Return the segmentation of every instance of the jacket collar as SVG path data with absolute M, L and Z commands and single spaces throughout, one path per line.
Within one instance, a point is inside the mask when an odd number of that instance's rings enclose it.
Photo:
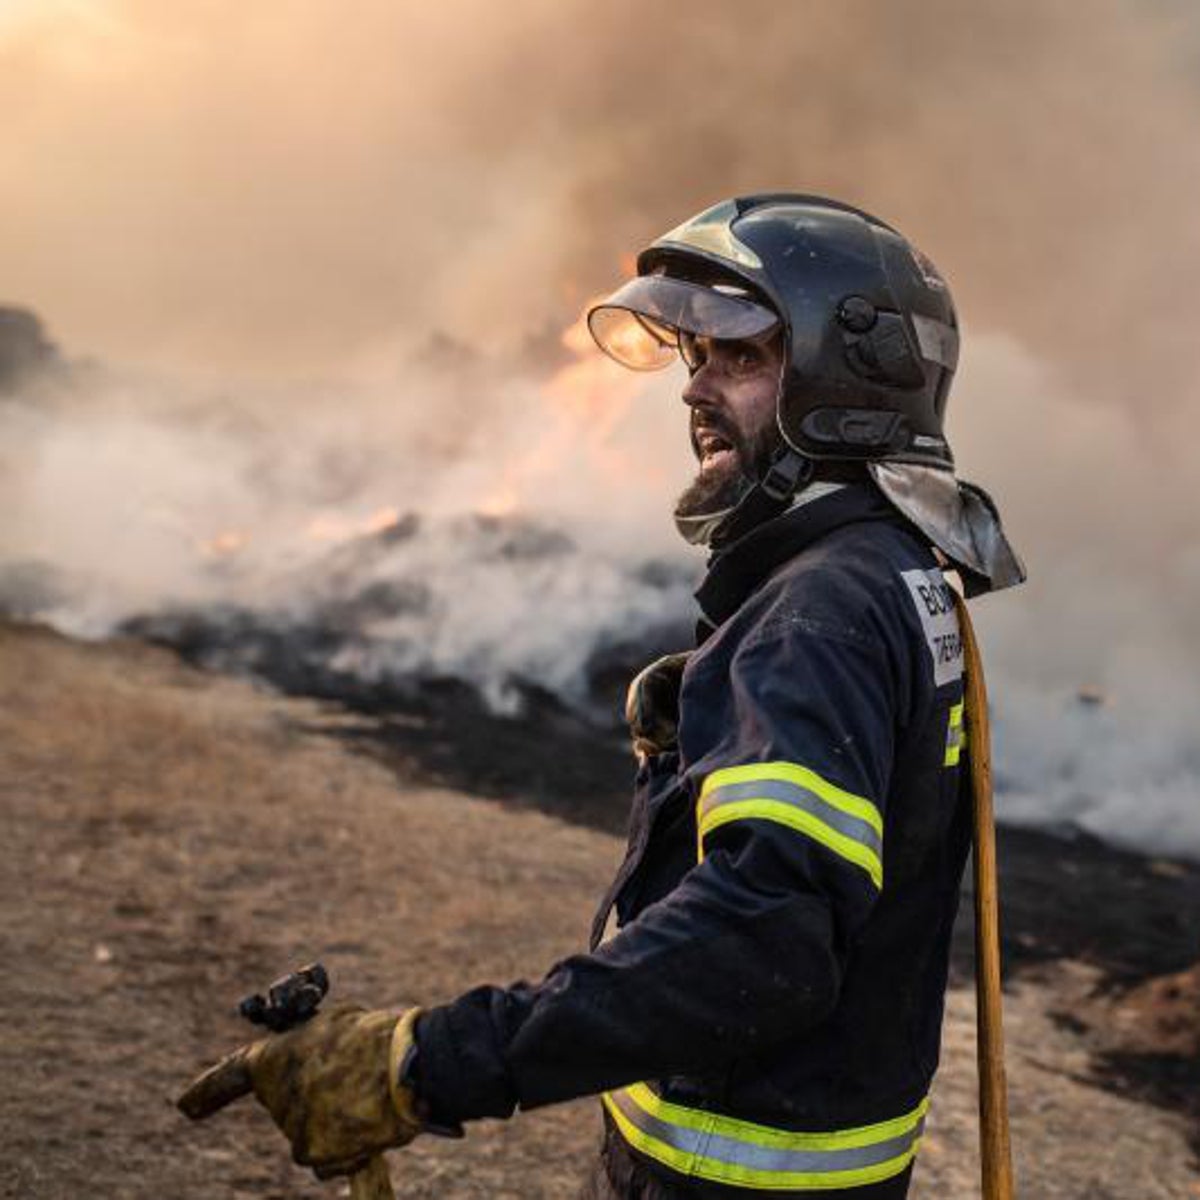
M 775 569 L 834 530 L 850 524 L 869 520 L 902 519 L 876 487 L 864 484 L 854 484 L 794 507 L 782 515 L 764 523 L 710 558 L 706 576 L 695 595 L 702 613 L 697 629 L 697 643 L 701 643 L 721 624 L 728 619 Z

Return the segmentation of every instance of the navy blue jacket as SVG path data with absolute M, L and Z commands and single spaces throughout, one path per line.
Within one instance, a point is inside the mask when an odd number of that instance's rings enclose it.
M 970 836 L 969 811 L 961 786 L 962 653 L 951 595 L 927 543 L 870 486 L 853 486 L 809 503 L 763 526 L 715 559 L 698 596 L 705 619 L 682 680 L 677 750 L 649 759 L 637 776 L 627 856 L 597 916 L 591 951 L 563 960 L 540 983 L 478 988 L 426 1014 L 418 1025 L 418 1089 L 441 1121 L 493 1116 L 586 1094 L 603 1093 L 610 1129 L 638 1163 L 667 1180 L 703 1180 L 720 1194 L 808 1195 L 869 1185 L 906 1174 L 921 1135 L 929 1085 L 937 1063 L 950 938 Z M 611 906 L 617 931 L 601 940 Z

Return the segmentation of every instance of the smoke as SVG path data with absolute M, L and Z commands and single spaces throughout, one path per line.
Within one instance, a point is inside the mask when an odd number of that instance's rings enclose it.
M 1192 345 L 1198 322 L 1200 22 L 1185 3 L 1049 0 L 966 6 L 945 0 L 737 5 L 530 0 L 500 7 L 481 3 L 236 6 L 229 0 L 38 2 L 8 4 L 0 21 L 0 102 L 7 117 L 0 169 L 0 254 L 8 296 L 36 306 L 64 346 L 128 366 L 77 368 L 72 379 L 0 399 L 0 556 L 11 597 L 76 631 L 100 634 L 128 616 L 182 603 L 296 612 L 329 601 L 316 584 L 330 550 L 398 514 L 421 513 L 422 534 L 371 569 L 432 577 L 438 636 L 399 638 L 422 653 L 392 666 L 454 668 L 502 696 L 505 677 L 543 673 L 569 694 L 587 657 L 579 648 L 663 616 L 680 592 L 637 592 L 637 570 L 653 558 L 694 574 L 700 565 L 672 542 L 666 513 L 690 469 L 676 379 L 641 386 L 571 357 L 558 340 L 587 297 L 615 283 L 624 257 L 685 216 L 730 193 L 781 188 L 828 192 L 879 212 L 929 252 L 950 280 L 968 325 L 965 362 L 952 406 L 951 434 L 964 474 L 993 489 L 1032 572 L 1027 589 L 979 605 L 999 714 L 1003 812 L 1039 821 L 1069 819 L 1140 845 L 1197 853 L 1200 537 L 1191 423 L 1200 375 Z M 492 576 L 473 574 L 462 513 L 521 513 L 571 539 L 553 577 L 501 558 Z M 378 670 L 391 627 L 380 622 L 364 670 Z M 1078 705 L 1080 686 L 1102 689 L 1108 706 Z
M 444 328 L 480 344 L 559 325 L 566 305 L 610 284 L 619 257 L 721 196 L 766 188 L 825 190 L 878 211 L 933 253 L 974 325 L 1007 329 L 1041 356 L 1070 362 L 1091 388 L 1123 401 L 1169 406 L 1195 381 L 1190 342 L 1200 235 L 1191 208 L 1200 178 L 1195 14 L 1190 5 L 1109 0 L 1020 0 L 1002 5 L 962 5 L 949 0 L 742 3 L 735 14 L 717 0 L 656 4 L 537 0 L 499 7 L 469 0 L 422 7 L 369 0 L 356 4 L 257 5 L 253 14 L 232 0 L 183 0 L 166 8 L 149 0 L 25 1 L 0 26 L 0 103 L 6 116 L 0 247 L 8 292 L 45 312 L 67 344 L 120 357 L 227 370 L 301 373 L 378 364 L 401 342 Z
M 1006 336 L 975 337 L 958 392 L 960 418 L 950 424 L 957 451 L 987 483 L 1009 480 L 1001 494 L 1006 517 L 1031 566 L 1031 578 L 1019 591 L 983 600 L 976 606 L 997 717 L 998 813 L 1009 820 L 1074 824 L 1119 843 L 1195 856 L 1200 852 L 1200 733 L 1200 529 L 1194 497 L 1199 482 L 1191 449 L 1182 436 L 1172 444 L 1144 435 L 1142 414 L 1096 404 Z
M 695 573 L 664 520 L 646 527 L 647 510 L 667 511 L 674 482 L 690 468 L 682 406 L 647 394 L 645 418 L 616 421 L 638 384 L 595 352 L 539 380 L 489 371 L 479 364 L 415 366 L 401 384 L 290 391 L 287 427 L 276 419 L 282 397 L 248 384 L 227 396 L 153 376 L 93 368 L 77 378 L 50 379 L 0 406 L 0 611 L 47 621 L 76 636 L 103 637 L 128 626 L 177 643 L 203 626 L 213 662 L 304 684 L 319 677 L 360 694 L 372 686 L 411 693 L 414 679 L 454 677 L 469 682 L 498 710 L 515 712 L 523 687 L 537 686 L 580 708 L 592 705 L 590 670 L 600 652 L 670 634 L 676 649 L 690 636 L 688 606 Z M 263 653 L 280 641 L 308 666 L 282 671 Z M 488 397 L 488 418 L 473 423 L 459 402 Z M 606 408 L 589 418 L 595 387 L 602 391 Z

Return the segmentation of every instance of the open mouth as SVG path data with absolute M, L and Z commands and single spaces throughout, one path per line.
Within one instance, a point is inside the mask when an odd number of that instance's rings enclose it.
M 718 466 L 726 465 L 736 460 L 736 448 L 732 442 L 719 431 L 709 426 L 698 426 L 694 432 L 693 438 L 694 446 L 702 471 L 706 471 Z

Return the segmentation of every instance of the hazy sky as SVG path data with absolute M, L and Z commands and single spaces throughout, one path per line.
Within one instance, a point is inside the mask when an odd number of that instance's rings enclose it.
M 1166 405 L 1193 388 L 1200 260 L 1200 93 L 1195 14 L 1166 0 L 1007 0 L 990 4 L 944 0 L 775 0 L 584 3 L 580 0 L 450 1 L 433 5 L 381 0 L 263 0 L 0 0 L 0 297 L 35 305 L 66 345 L 118 358 L 279 375 L 391 362 L 397 349 L 439 328 L 479 343 L 505 343 L 569 322 L 582 298 L 611 284 L 623 256 L 707 203 L 733 192 L 778 187 L 830 192 L 873 209 L 914 237 L 949 276 L 969 327 L 1011 331 L 1040 355 L 1081 368 L 1089 386 L 1130 403 Z

